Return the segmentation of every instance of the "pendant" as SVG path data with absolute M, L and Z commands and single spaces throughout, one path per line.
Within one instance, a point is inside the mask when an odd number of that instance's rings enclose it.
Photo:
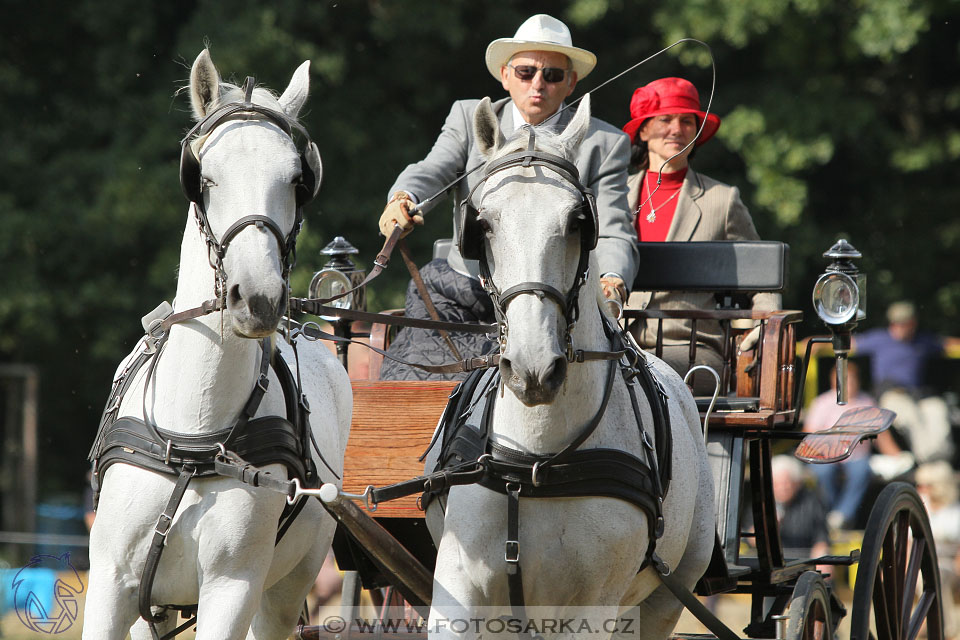
M 651 211 L 647 215 L 645 220 L 649 223 L 654 223 L 656 219 L 656 211 L 651 206 Z

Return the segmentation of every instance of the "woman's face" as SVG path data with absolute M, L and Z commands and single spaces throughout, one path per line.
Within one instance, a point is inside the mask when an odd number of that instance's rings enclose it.
M 679 153 L 664 170 L 679 170 L 687 166 L 687 157 L 692 150 L 692 146 L 680 153 L 690 142 L 696 134 L 698 126 L 696 115 L 688 113 L 682 114 L 666 114 L 655 116 L 646 120 L 640 129 L 638 134 L 641 140 L 647 143 L 648 154 L 650 162 L 649 167 L 650 171 L 657 171 L 668 160 Z

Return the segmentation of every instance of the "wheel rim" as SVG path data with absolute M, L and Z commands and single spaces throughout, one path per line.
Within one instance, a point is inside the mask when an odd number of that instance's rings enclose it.
M 871 513 L 866 530 L 854 593 L 851 626 L 851 640 L 916 640 L 925 625 L 928 640 L 943 640 L 942 623 L 942 606 L 936 553 L 926 512 L 913 487 L 904 483 L 893 483 L 884 489 Z

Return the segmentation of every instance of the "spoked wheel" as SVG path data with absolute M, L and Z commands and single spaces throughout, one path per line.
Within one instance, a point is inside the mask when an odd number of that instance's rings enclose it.
M 936 552 L 926 512 L 914 488 L 907 483 L 891 483 L 881 492 L 868 520 L 854 589 L 851 622 L 851 640 L 915 640 L 924 632 L 926 640 L 943 640 L 942 603 Z
M 807 571 L 802 574 L 796 584 L 787 609 L 787 621 L 786 640 L 832 640 L 834 629 L 830 606 L 830 597 L 821 573 L 814 571 Z

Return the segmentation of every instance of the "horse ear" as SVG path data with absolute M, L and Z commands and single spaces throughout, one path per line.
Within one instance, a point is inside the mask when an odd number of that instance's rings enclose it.
M 307 148 L 305 149 L 303 154 L 309 168 L 314 175 L 313 191 L 312 196 L 316 196 L 321 184 L 322 178 L 322 164 L 319 152 L 316 144 L 311 141 Z
M 561 141 L 565 148 L 572 153 L 578 148 L 586 136 L 590 125 L 591 115 L 591 111 L 590 94 L 588 93 L 581 100 L 574 117 L 566 127 L 561 136 Z
M 207 115 L 211 104 L 220 97 L 220 76 L 212 61 L 208 49 L 203 49 L 192 65 L 190 79 L 190 91 L 191 103 L 195 117 L 198 121 Z
M 476 109 L 474 117 L 474 133 L 481 155 L 486 158 L 489 157 L 498 145 L 500 136 L 499 123 L 492 107 L 490 97 L 486 97 L 481 100 Z
M 279 102 L 284 112 L 291 118 L 296 118 L 300 110 L 305 103 L 309 92 L 309 73 L 310 61 L 308 60 L 300 65 L 294 73 L 288 86 L 280 97 Z

